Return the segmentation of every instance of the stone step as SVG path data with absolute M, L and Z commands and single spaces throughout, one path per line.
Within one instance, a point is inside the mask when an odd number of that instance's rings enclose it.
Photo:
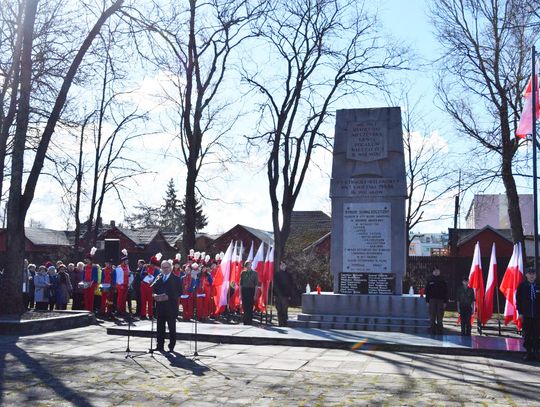
M 288 320 L 288 326 L 298 328 L 336 329 L 343 330 L 375 331 L 388 332 L 397 332 L 413 334 L 429 334 L 429 325 L 409 325 L 399 324 L 377 323 L 358 323 L 336 322 L 306 321 L 298 320 Z
M 379 324 L 413 326 L 424 326 L 429 327 L 429 320 L 424 318 L 400 317 L 365 316 L 353 315 L 341 315 L 319 314 L 309 314 L 301 313 L 297 315 L 297 321 L 329 323 L 336 323 L 353 324 L 368 325 Z

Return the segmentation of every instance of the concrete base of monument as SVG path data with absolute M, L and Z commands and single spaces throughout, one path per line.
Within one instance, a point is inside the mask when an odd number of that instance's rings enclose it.
M 303 294 L 302 299 L 302 313 L 298 315 L 297 320 L 289 320 L 290 326 L 329 329 L 340 329 L 386 331 L 424 334 L 429 332 L 430 325 L 427 306 L 424 298 L 417 295 L 358 295 L 336 294 L 329 292 L 319 293 Z

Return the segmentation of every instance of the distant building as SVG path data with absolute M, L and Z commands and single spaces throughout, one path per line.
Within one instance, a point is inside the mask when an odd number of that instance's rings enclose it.
M 244 259 L 246 256 L 250 249 L 252 242 L 254 246 L 254 251 L 256 251 L 261 243 L 264 242 L 266 247 L 273 246 L 274 242 L 272 232 L 258 229 L 238 224 L 215 239 L 212 242 L 208 248 L 207 253 L 214 254 L 226 251 L 232 241 L 242 242 L 244 251 Z
M 436 256 L 447 255 L 448 239 L 448 233 L 425 233 L 421 234 L 417 233 L 411 233 L 410 235 L 412 238 L 409 248 L 409 256 Z
M 492 195 L 488 194 L 475 195 L 472 201 L 466 216 L 466 228 L 471 229 L 481 229 L 488 225 L 495 229 L 510 229 L 510 224 L 508 214 L 508 202 L 505 194 L 500 194 Z M 523 226 L 524 235 L 534 235 L 533 209 L 533 194 L 519 194 L 519 203 Z
M 496 247 L 497 257 L 510 257 L 513 250 L 513 246 L 510 229 L 495 229 L 488 225 L 481 229 L 457 229 L 449 228 L 449 247 L 451 256 L 472 258 L 476 242 L 480 242 L 480 249 L 482 257 L 489 257 L 491 252 L 492 244 L 495 243 Z

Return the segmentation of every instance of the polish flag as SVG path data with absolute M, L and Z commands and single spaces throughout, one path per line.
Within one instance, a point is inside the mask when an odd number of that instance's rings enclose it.
M 218 267 L 216 272 L 213 286 L 214 285 L 216 289 L 216 294 L 214 300 L 216 311 L 216 316 L 223 312 L 227 304 L 227 296 L 229 285 L 230 280 L 231 264 L 233 245 L 232 240 Z
M 484 299 L 484 307 L 481 320 L 482 324 L 486 324 L 493 314 L 493 306 L 495 291 L 498 284 L 497 270 L 496 249 L 495 243 L 493 243 L 492 247 L 489 270 L 486 285 L 486 289 Z
M 258 273 L 259 285 L 263 281 L 264 275 L 263 277 L 265 260 L 264 253 L 264 242 L 261 243 L 254 258 L 252 264 L 252 268 Z M 256 297 L 254 303 L 255 308 L 259 310 L 260 299 L 262 292 L 260 288 L 256 288 Z
M 235 268 L 234 279 L 231 279 L 231 282 L 234 282 L 234 291 L 229 301 L 229 308 L 234 311 L 239 310 L 240 302 L 240 287 L 239 289 L 241 271 L 242 269 L 242 260 L 243 244 L 244 243 L 240 242 L 240 250 L 236 253 L 235 258 L 233 263 Z
M 267 251 L 266 258 L 264 262 L 261 284 L 262 295 L 258 298 L 257 309 L 262 312 L 265 312 L 268 298 L 268 293 L 270 282 L 273 277 L 273 268 L 271 271 L 270 267 L 273 267 L 273 249 L 271 246 Z
M 532 101 L 533 103 L 532 90 L 533 89 L 532 82 L 532 75 L 530 77 L 524 93 L 524 104 L 522 113 L 518 124 L 518 128 L 516 131 L 516 136 L 520 138 L 526 138 L 527 134 L 532 134 L 533 112 Z M 540 115 L 539 90 L 538 75 L 535 75 L 536 79 L 536 113 L 534 121 L 536 121 Z
M 253 254 L 254 246 L 253 241 L 252 241 L 249 253 L 247 257 L 246 261 L 251 261 L 252 263 L 253 259 L 254 253 Z
M 516 294 L 517 288 L 523 279 L 523 263 L 521 245 L 519 241 L 514 247 L 513 253 L 500 285 L 500 291 L 502 292 L 506 299 L 504 314 L 504 322 L 506 326 L 511 320 L 521 330 L 521 324 L 516 307 Z
M 474 289 L 475 297 L 475 307 L 477 319 L 481 321 L 481 314 L 483 310 L 484 287 L 482 270 L 481 263 L 481 258 L 479 242 L 477 242 L 475 246 L 474 254 L 469 276 L 469 281 L 468 286 Z

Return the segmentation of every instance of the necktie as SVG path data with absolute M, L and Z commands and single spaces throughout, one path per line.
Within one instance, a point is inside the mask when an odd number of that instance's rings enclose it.
M 164 282 L 164 284 L 167 280 L 169 276 L 168 274 L 166 275 L 165 275 L 163 280 Z

